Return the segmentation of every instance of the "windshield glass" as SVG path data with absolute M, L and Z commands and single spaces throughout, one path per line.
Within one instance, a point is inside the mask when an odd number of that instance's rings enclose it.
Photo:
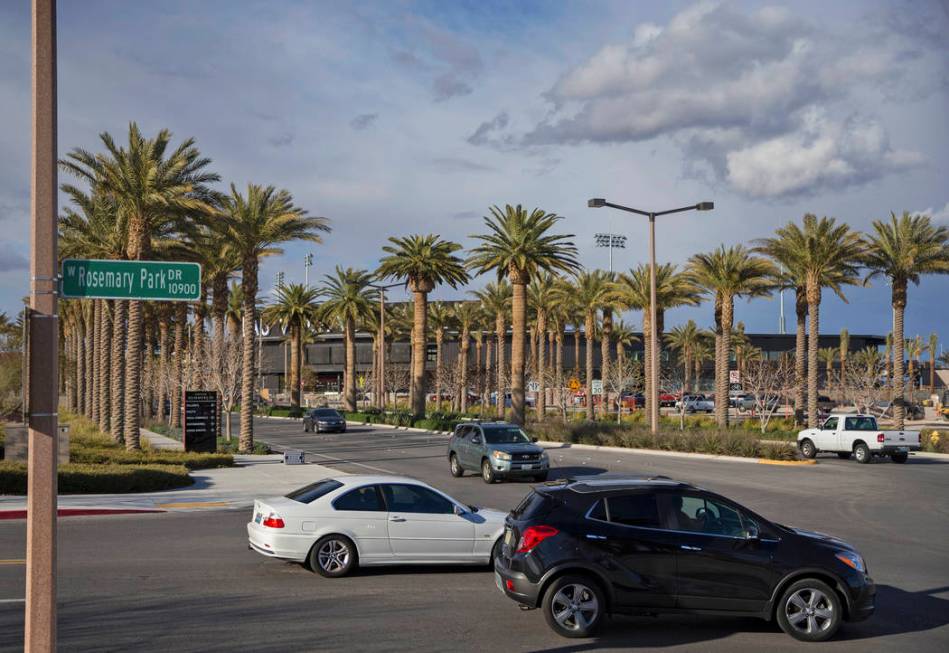
M 530 438 L 519 428 L 513 427 L 485 428 L 484 431 L 487 444 L 522 444 L 531 442 Z
M 333 409 L 318 409 L 313 411 L 313 415 L 317 417 L 339 417 L 339 413 Z

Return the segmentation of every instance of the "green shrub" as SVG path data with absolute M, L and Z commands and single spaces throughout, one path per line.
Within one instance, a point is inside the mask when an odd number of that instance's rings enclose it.
M 75 464 L 71 463 L 59 467 L 58 476 L 58 492 L 65 494 L 104 494 L 161 491 L 191 485 L 192 481 L 184 465 L 151 465 Z M 25 494 L 27 489 L 27 469 L 25 464 L 6 461 L 0 463 L 0 494 Z
M 161 465 L 165 464 L 182 465 L 190 470 L 224 467 L 228 467 L 234 464 L 233 458 L 230 454 L 216 453 L 206 453 L 152 450 L 143 452 L 132 452 L 121 449 L 93 448 L 84 447 L 70 451 L 70 463 L 85 464 L 152 465 Z

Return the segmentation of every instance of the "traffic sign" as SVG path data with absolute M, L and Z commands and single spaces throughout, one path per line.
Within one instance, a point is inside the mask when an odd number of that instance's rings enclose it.
M 67 298 L 94 298 L 103 299 L 177 301 L 195 301 L 200 298 L 201 282 L 201 267 L 199 263 L 183 262 L 102 260 L 88 259 L 65 259 L 62 265 L 61 296 Z
M 603 395 L 603 380 L 592 380 L 592 395 Z
M 729 383 L 741 383 L 741 374 L 739 370 L 729 370 Z
M 217 392 L 206 390 L 185 390 L 184 395 L 184 402 L 183 409 L 184 415 L 183 442 L 185 451 L 207 452 L 212 453 L 216 451 L 216 437 L 218 426 L 219 405 Z
M 568 386 L 571 391 L 576 392 L 580 390 L 582 386 L 580 381 L 577 377 L 572 377 L 569 381 Z

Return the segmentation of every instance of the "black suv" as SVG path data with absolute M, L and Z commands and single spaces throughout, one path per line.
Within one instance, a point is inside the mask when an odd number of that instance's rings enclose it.
M 495 559 L 495 579 L 499 589 L 526 609 L 541 607 L 551 628 L 565 637 L 584 637 L 593 634 L 604 614 L 708 613 L 776 619 L 782 630 L 800 641 L 823 641 L 833 636 L 843 620 L 860 621 L 874 613 L 875 586 L 860 555 L 848 544 L 833 537 L 776 524 L 715 493 L 663 477 L 647 477 L 603 475 L 548 483 L 537 487 L 508 515 L 501 552 Z

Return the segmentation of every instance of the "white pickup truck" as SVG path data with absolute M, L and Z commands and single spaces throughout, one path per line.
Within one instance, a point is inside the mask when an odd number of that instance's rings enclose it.
M 798 445 L 803 456 L 807 458 L 814 458 L 818 452 L 833 452 L 845 459 L 853 455 L 859 463 L 865 464 L 870 462 L 874 456 L 889 456 L 894 463 L 906 463 L 910 451 L 920 450 L 919 431 L 886 431 L 879 429 L 875 416 L 852 413 L 849 414 L 835 414 L 826 419 L 821 427 L 800 431 L 797 437 Z

